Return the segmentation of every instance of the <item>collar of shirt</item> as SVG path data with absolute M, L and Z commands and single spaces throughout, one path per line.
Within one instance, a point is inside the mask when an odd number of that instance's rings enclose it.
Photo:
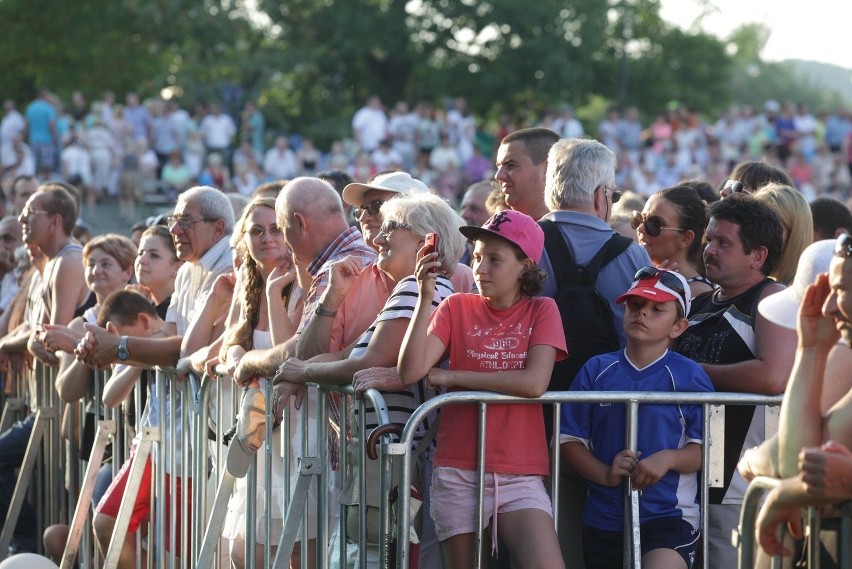
M 317 274 L 328 260 L 339 250 L 344 248 L 352 244 L 361 238 L 361 233 L 356 227 L 351 227 L 340 234 L 330 243 L 326 247 L 308 267 L 308 273 L 313 276 Z
M 542 219 L 565 223 L 571 223 L 605 231 L 612 232 L 612 228 L 603 220 L 591 214 L 574 211 L 564 210 L 558 210 L 547 213 Z
M 198 264 L 206 271 L 209 272 L 217 268 L 222 257 L 226 252 L 230 251 L 230 235 L 225 235 L 209 249 L 205 253 L 200 259 Z

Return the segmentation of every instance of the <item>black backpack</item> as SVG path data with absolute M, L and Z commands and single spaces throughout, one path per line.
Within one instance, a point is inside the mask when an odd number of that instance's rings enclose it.
M 554 272 L 557 286 L 556 303 L 559 309 L 566 340 L 568 358 L 555 364 L 548 391 L 567 391 L 579 370 L 593 356 L 619 350 L 620 345 L 613 319 L 613 313 L 609 303 L 598 291 L 595 286 L 600 269 L 626 250 L 633 240 L 615 233 L 585 266 L 576 264 L 556 222 L 546 220 L 538 222 L 545 234 L 545 247 Z

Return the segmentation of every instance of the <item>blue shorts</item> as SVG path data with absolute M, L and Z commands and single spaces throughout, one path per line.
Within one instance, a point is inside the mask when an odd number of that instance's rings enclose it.
M 693 567 L 696 549 L 700 538 L 700 532 L 692 527 L 689 523 L 678 517 L 652 519 L 640 526 L 641 552 L 643 556 L 655 549 L 671 549 L 678 553 L 684 560 L 688 569 Z M 584 557 L 586 569 L 621 569 L 623 565 L 623 532 L 611 532 L 584 525 L 583 536 Z

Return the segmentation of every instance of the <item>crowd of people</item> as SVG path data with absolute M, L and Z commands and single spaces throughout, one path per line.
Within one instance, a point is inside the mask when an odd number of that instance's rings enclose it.
M 703 415 L 701 405 L 652 406 L 640 415 L 637 449 L 626 444 L 623 412 L 605 403 L 562 406 L 559 434 L 537 405 L 490 405 L 485 443 L 485 518 L 495 550 L 501 542 L 522 567 L 621 567 L 624 485 L 639 491 L 642 558 L 650 567 L 693 568 L 702 531 L 708 533 L 710 567 L 736 566 L 731 540 L 749 478 L 763 473 L 787 479 L 768 501 L 758 527 L 762 546 L 772 555 L 783 551 L 771 532 L 782 521 L 794 521 L 802 503 L 831 503 L 852 497 L 849 359 L 852 310 L 846 291 L 852 278 L 852 211 L 829 195 L 808 201 L 808 193 L 846 195 L 846 187 L 796 178 L 798 160 L 814 166 L 826 154 L 849 176 L 845 151 L 852 136 L 848 116 L 840 141 L 832 121 L 803 120 L 808 109 L 770 104 L 759 118 L 744 108 L 705 128 L 693 115 L 681 111 L 659 116 L 646 130 L 632 112 L 611 114 L 599 128 L 601 142 L 586 137 L 571 109 L 543 118 L 544 126 L 502 132 L 494 164 L 477 149 L 476 124 L 459 98 L 434 130 L 420 127 L 438 114 L 423 104 L 412 114 L 400 103 L 389 120 L 375 97 L 352 120 L 358 154 L 337 164 L 333 155 L 295 158 L 284 135 L 261 157 L 263 122 L 251 105 L 242 116 L 242 144 L 231 152 L 238 130 L 217 105 L 197 116 L 201 168 L 173 189 L 176 202 L 169 214 L 135 226 L 133 236 L 97 235 L 83 244 L 72 235 L 80 213 L 110 185 L 91 187 L 94 177 L 53 181 L 18 172 L 7 184 L 6 216 L 0 222 L 0 357 L 8 369 L 21 369 L 32 357 L 59 369 L 56 389 L 67 408 L 89 394 L 93 368 L 113 367 L 102 397 L 105 407 L 118 406 L 153 365 L 205 373 L 222 363 L 245 394 L 233 444 L 248 456 L 257 451 L 265 406 L 298 422 L 307 383 L 379 389 L 398 424 L 438 391 L 486 390 L 535 399 L 548 390 L 786 393 L 778 434 L 767 432 L 763 405 L 727 408 L 722 486 L 710 489 L 709 527 L 700 527 L 699 496 Z M 419 552 L 421 567 L 470 567 L 476 550 L 476 406 L 455 405 L 420 425 L 418 463 L 424 473 L 424 517 Z M 277 464 L 259 478 L 257 497 L 236 485 L 222 538 L 233 565 L 242 566 L 263 544 L 245 544 L 246 503 L 256 499 L 261 514 L 273 518 L 272 544 L 281 536 L 283 516 L 281 497 L 291 483 Z M 95 112 L 72 124 L 64 136 L 91 141 L 93 128 L 132 133 L 138 101 L 131 95 L 122 111 L 106 95 Z M 118 154 L 151 142 L 151 170 L 184 164 L 190 137 L 167 149 L 149 136 L 182 112 L 174 103 L 157 102 L 148 132 Z M 100 485 L 93 527 L 103 552 L 112 534 L 135 452 L 117 477 Z M 0 435 L 0 467 L 7 508 L 33 419 L 32 413 Z M 204 177 L 212 161 L 223 167 L 251 164 L 264 174 L 244 187 L 245 200 L 228 199 L 229 175 Z M 558 437 L 563 465 L 559 503 L 553 504 L 543 481 L 550 471 L 549 437 Z M 54 173 L 56 141 L 40 143 L 29 138 L 36 173 Z M 25 506 L 15 532 L 18 548 L 34 550 L 36 515 Z M 315 550 L 316 533 L 308 532 L 290 560 L 294 568 Z M 151 495 L 141 495 L 134 509 L 130 532 L 147 520 Z M 329 470 L 331 496 L 346 504 L 344 472 Z M 159 402 L 151 392 L 137 427 L 157 423 Z M 133 566 L 138 550 L 130 533 L 119 566 Z M 189 516 L 172 499 L 166 519 L 178 524 Z M 290 441 L 286 445 L 294 459 L 318 441 Z M 26 124 L 55 105 L 46 91 Z M 348 544 L 353 554 L 375 562 L 376 548 Z M 456 179 L 426 176 L 424 164 L 437 172 L 443 163 Z M 467 166 L 479 156 L 488 164 L 471 176 Z M 178 494 L 189 493 L 193 480 L 177 479 Z M 274 509 L 264 513 L 264 493 L 272 493 Z M 347 450 L 331 447 L 329 467 Z M 263 397 L 266 381 L 274 382 L 272 402 Z M 376 416 L 349 417 L 375 427 Z M 342 408 L 331 414 L 339 432 Z M 592 281 L 574 281 L 584 271 Z
M 845 107 L 813 114 L 806 104 L 768 100 L 760 111 L 746 105 L 735 105 L 717 117 L 708 117 L 682 106 L 665 109 L 644 121 L 636 109 L 610 110 L 598 124 L 583 124 L 568 104 L 543 112 L 539 117 L 520 119 L 505 113 L 493 122 L 471 114 L 463 97 L 448 99 L 442 104 L 398 102 L 386 108 L 377 96 L 370 97 L 351 119 L 351 136 L 332 141 L 327 148 L 317 148 L 310 137 L 268 129 L 262 110 L 251 100 L 241 109 L 227 109 L 219 102 L 184 107 L 175 99 L 150 98 L 143 101 L 134 93 L 128 93 L 122 105 L 109 90 L 90 104 L 81 92 L 74 92 L 69 103 L 44 90 L 20 112 L 13 100 L 6 100 L 0 127 L 0 166 L 3 180 L 22 175 L 61 177 L 82 188 L 92 215 L 96 204 L 107 195 L 122 199 L 122 216 L 132 221 L 135 204 L 147 194 L 174 196 L 190 186 L 207 184 L 249 196 L 256 184 L 329 170 L 343 170 L 358 181 L 366 181 L 379 172 L 392 169 L 406 170 L 455 204 L 469 184 L 492 178 L 494 143 L 515 130 L 529 126 L 547 127 L 567 138 L 594 136 L 617 154 L 616 185 L 646 197 L 683 179 L 701 179 L 718 188 L 735 163 L 744 160 L 762 160 L 785 168 L 808 200 L 825 194 L 846 201 L 852 182 L 852 118 Z

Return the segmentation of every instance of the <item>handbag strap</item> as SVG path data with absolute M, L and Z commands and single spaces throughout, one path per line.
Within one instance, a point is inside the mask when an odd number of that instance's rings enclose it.
M 416 460 L 422 456 L 431 444 L 434 439 L 435 439 L 440 421 L 440 416 L 438 416 L 423 436 L 415 449 L 413 457 Z

